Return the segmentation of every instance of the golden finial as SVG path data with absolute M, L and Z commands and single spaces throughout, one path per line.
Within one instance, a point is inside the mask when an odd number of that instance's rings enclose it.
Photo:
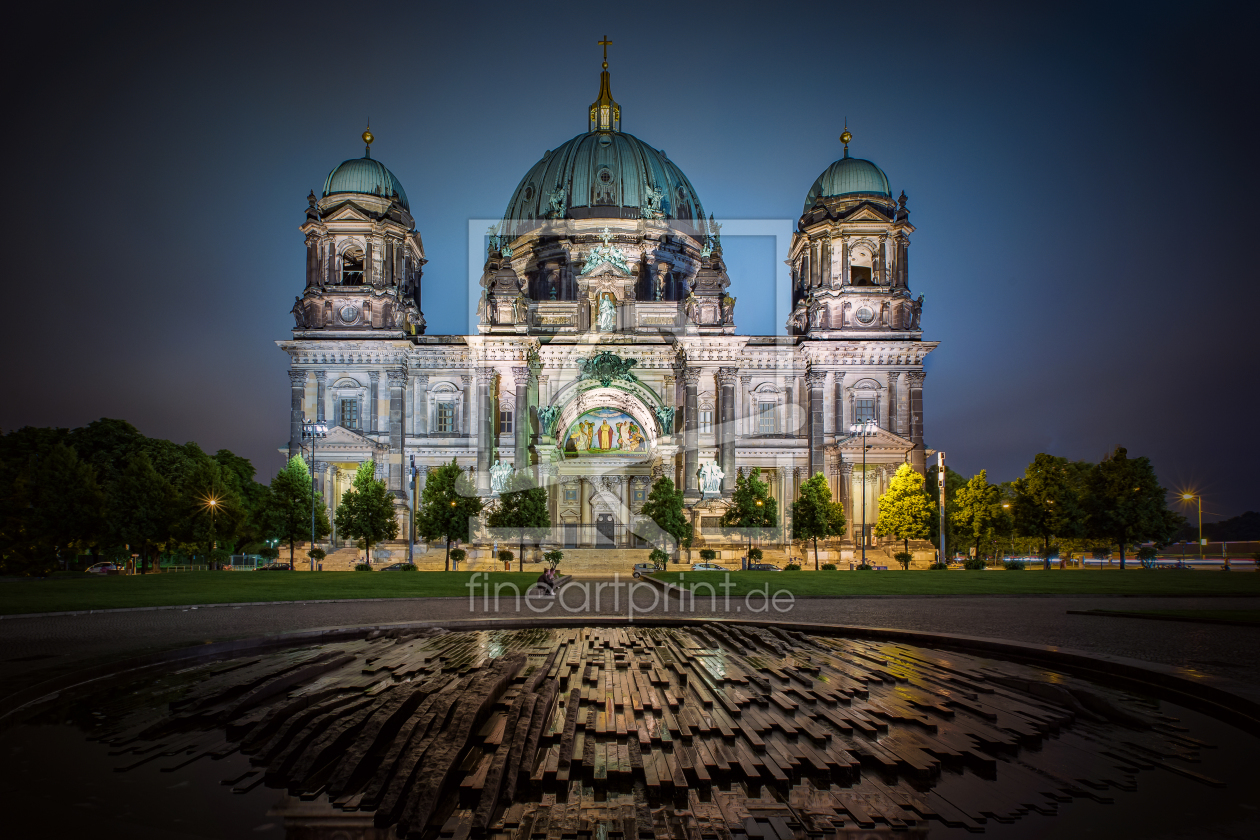
M 361 136 L 366 145 L 365 157 L 370 157 L 370 147 L 374 139 L 374 135 L 370 132 L 370 125 L 365 130 Z
M 852 135 L 847 126 L 847 116 L 845 122 L 845 127 L 839 138 L 844 145 L 844 156 L 848 158 L 848 145 L 852 139 Z
M 603 40 L 596 42 L 603 47 L 603 62 L 602 66 L 605 71 L 608 66 L 607 61 L 607 46 L 611 45 L 613 42 L 604 35 Z

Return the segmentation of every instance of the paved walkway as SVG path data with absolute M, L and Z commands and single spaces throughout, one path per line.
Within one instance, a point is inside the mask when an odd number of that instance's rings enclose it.
M 743 599 L 732 599 L 729 610 L 702 597 L 687 615 L 768 618 L 957 633 L 1052 645 L 1172 665 L 1260 685 L 1260 628 L 1133 620 L 1065 614 L 1068 609 L 1252 609 L 1257 601 L 1247 598 L 952 597 L 944 598 L 878 598 L 802 599 L 788 611 L 751 613 Z M 0 623 L 0 696 L 66 671 L 146 652 L 297 630 L 387 622 L 456 620 L 484 616 L 529 616 L 535 614 L 505 597 L 496 612 L 479 598 L 472 605 L 466 597 L 387 601 L 239 606 L 120 612 L 5 620 Z M 599 609 L 583 609 L 581 590 L 565 594 L 570 611 L 556 605 L 539 615 L 626 615 L 624 589 L 614 607 L 610 588 L 601 593 Z M 640 593 L 636 615 L 663 611 L 646 590 Z M 678 614 L 677 601 L 670 601 L 669 614 Z

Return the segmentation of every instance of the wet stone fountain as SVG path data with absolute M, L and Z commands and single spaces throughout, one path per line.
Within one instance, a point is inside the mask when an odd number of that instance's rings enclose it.
M 122 773 L 219 765 L 236 768 L 203 797 L 273 790 L 269 813 L 289 838 L 623 838 L 848 838 L 952 836 L 1052 820 L 1069 802 L 1123 803 L 1145 774 L 1162 774 L 1192 793 L 1224 786 L 1199 765 L 1211 745 L 1157 702 L 1046 669 L 944 650 L 746 625 L 714 623 L 697 627 L 618 626 L 446 632 L 436 628 L 373 634 L 358 640 L 236 656 L 161 674 L 118 678 L 60 699 L 55 715 L 86 731 Z

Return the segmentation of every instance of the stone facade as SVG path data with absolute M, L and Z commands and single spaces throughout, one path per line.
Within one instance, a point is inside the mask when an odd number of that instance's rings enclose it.
M 831 195 L 827 175 L 848 160 L 848 152 L 814 185 L 790 247 L 794 301 L 785 336 L 738 336 L 719 227 L 663 153 L 602 157 L 607 149 L 651 147 L 592 118 L 591 129 L 543 158 L 517 187 L 504 222 L 490 231 L 475 335 L 428 335 L 419 309 L 423 248 L 404 198 L 386 193 L 392 174 L 370 192 L 312 194 L 302 230 L 308 243 L 307 288 L 295 305 L 293 338 L 279 343 L 291 361 L 290 453 L 309 452 L 301 437 L 303 420 L 324 419 L 332 430 L 316 447 L 316 476 L 331 510 L 348 486 L 357 463 L 371 459 L 396 496 L 404 524 L 413 488 L 422 488 L 427 469 L 454 461 L 469 472 L 478 493 L 491 495 L 494 467 L 525 474 L 548 489 L 556 543 L 566 546 L 637 548 L 653 540 L 655 528 L 638 516 L 654 476 L 670 476 L 685 492 L 703 545 L 721 545 L 713 527 L 739 471 L 760 468 L 787 524 L 801 482 L 821 471 L 846 509 L 851 531 L 834 550 L 852 549 L 862 533 L 863 496 L 868 526 L 877 520 L 877 499 L 901 462 L 924 470 L 923 361 L 937 344 L 921 340 L 921 300 L 910 296 L 906 200 L 871 188 Z M 700 472 L 709 463 L 721 468 L 720 492 L 701 498 Z M 879 427 L 865 438 L 849 430 L 863 419 Z M 599 102 L 611 101 L 606 69 Z

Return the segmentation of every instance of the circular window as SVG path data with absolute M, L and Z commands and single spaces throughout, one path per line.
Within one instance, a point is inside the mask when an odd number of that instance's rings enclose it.
M 345 304 L 339 310 L 339 316 L 343 323 L 351 323 L 355 321 L 359 315 L 359 311 L 357 307 L 350 304 Z
M 869 307 L 863 306 L 856 312 L 855 316 L 858 322 L 865 325 L 872 323 L 874 319 L 874 312 Z
M 527 201 L 531 201 L 536 193 L 532 184 L 526 187 L 524 194 L 524 199 Z
M 598 174 L 599 179 L 602 183 L 607 184 L 611 182 L 612 178 L 611 171 L 605 168 L 600 170 Z

